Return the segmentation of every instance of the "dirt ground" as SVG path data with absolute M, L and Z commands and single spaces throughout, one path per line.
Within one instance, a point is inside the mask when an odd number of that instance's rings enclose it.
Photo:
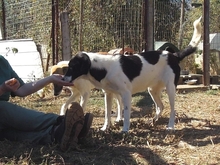
M 44 146 L 25 143 L 12 142 L 5 140 L 0 142 L 0 164 L 55 164 L 86 165 L 178 165 L 215 165 L 220 164 L 220 90 L 208 90 L 204 91 L 199 91 L 180 93 L 177 92 L 175 105 L 176 109 L 176 118 L 175 131 L 168 131 L 166 127 L 168 123 L 170 111 L 168 97 L 164 91 L 162 98 L 165 108 L 161 117 L 154 126 L 148 124 L 154 115 L 154 105 L 150 97 L 147 92 L 134 95 L 132 101 L 132 108 L 130 132 L 126 134 L 121 133 L 122 126 L 117 125 L 112 126 L 107 132 L 99 131 L 104 122 L 104 102 L 102 93 L 94 91 L 89 101 L 86 111 L 94 113 L 94 121 L 89 136 L 80 143 L 77 148 L 71 149 L 64 153 L 60 151 L 57 145 L 48 145 Z M 68 96 L 68 93 L 62 93 L 59 97 L 55 98 L 49 90 L 44 98 L 40 98 L 35 95 L 28 97 L 24 99 L 16 98 L 10 100 L 17 104 L 42 111 L 49 112 L 59 113 L 60 106 L 64 103 Z M 115 104 L 113 109 L 117 108 Z M 114 116 L 112 120 L 114 123 Z

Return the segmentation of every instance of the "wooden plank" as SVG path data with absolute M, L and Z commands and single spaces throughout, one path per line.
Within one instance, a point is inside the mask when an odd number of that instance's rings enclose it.
M 68 13 L 66 12 L 62 12 L 64 13 L 61 13 L 60 17 L 61 23 L 62 39 L 62 60 L 66 61 L 70 60 L 72 56 L 71 49 L 70 33 L 69 26 L 69 22 Z

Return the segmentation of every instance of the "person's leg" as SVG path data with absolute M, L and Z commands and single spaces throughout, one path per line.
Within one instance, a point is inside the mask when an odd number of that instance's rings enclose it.
M 9 128 L 18 130 L 23 131 L 36 131 L 43 130 L 56 123 L 56 121 L 59 115 L 51 113 L 45 113 L 35 110 L 28 109 L 5 101 L 0 101 L 0 129 L 9 129 Z
M 51 133 L 52 126 L 51 126 L 46 129 L 42 130 L 35 132 L 37 131 L 21 131 L 13 129 L 5 129 L 0 132 L 0 140 L 4 140 L 5 139 L 12 141 L 23 142 L 28 142 L 32 144 L 40 144 L 44 145 L 46 144 L 50 144 L 54 141 L 52 141 L 50 131 Z
M 38 111 L 29 109 L 4 101 L 0 101 L 0 122 L 1 138 L 5 138 L 9 140 L 16 141 L 28 141 L 32 143 L 50 143 L 51 141 L 51 137 L 49 133 L 51 130 L 54 124 L 56 124 L 58 116 L 60 115 L 49 113 L 45 113 Z
M 43 144 L 55 142 L 60 143 L 60 147 L 62 151 L 67 150 L 69 146 L 75 147 L 78 141 L 79 134 L 81 138 L 86 136 L 91 126 L 93 118 L 92 114 L 88 113 L 84 117 L 83 109 L 79 104 L 74 102 L 69 105 L 67 110 L 65 116 L 61 116 L 54 114 L 48 114 L 33 110 L 28 109 L 6 102 L 0 101 L 0 126 L 1 134 L 0 132 L 1 137 L 5 138 L 9 140 L 18 141 L 28 141 L 32 143 L 39 143 Z

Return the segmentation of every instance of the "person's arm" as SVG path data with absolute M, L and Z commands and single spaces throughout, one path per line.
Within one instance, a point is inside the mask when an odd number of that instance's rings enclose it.
M 62 80 L 62 75 L 54 74 L 52 75 L 51 75 L 47 77 L 41 79 L 34 82 L 25 83 L 25 84 L 21 86 L 18 90 L 14 92 L 16 96 L 24 97 L 36 92 L 37 91 L 41 89 L 47 85 L 51 83 L 52 83 L 62 86 L 73 86 L 73 83 L 65 82 L 67 81 Z

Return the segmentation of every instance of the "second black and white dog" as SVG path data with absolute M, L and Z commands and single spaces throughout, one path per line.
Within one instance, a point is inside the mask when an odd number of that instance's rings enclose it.
M 105 122 L 101 130 L 106 130 L 110 125 L 111 108 L 113 93 L 120 94 L 124 108 L 124 115 L 123 132 L 129 131 L 130 123 L 130 115 L 132 94 L 148 90 L 155 104 L 156 110 L 156 114 L 153 120 L 157 121 L 161 114 L 164 108 L 161 98 L 161 93 L 165 87 L 169 98 L 171 111 L 168 125 L 168 129 L 174 129 L 175 117 L 175 111 L 174 107 L 176 87 L 180 76 L 180 68 L 179 63 L 187 56 L 195 52 L 201 37 L 201 18 L 194 22 L 194 31 L 192 39 L 188 47 L 181 51 L 176 53 L 171 53 L 167 51 L 152 51 L 144 52 L 131 56 L 113 55 L 100 55 L 96 53 L 90 53 L 82 52 L 78 54 L 70 60 L 68 70 L 63 79 L 70 82 L 81 78 L 89 80 L 95 87 L 105 90 L 106 94 L 106 104 L 107 106 L 105 114 Z

